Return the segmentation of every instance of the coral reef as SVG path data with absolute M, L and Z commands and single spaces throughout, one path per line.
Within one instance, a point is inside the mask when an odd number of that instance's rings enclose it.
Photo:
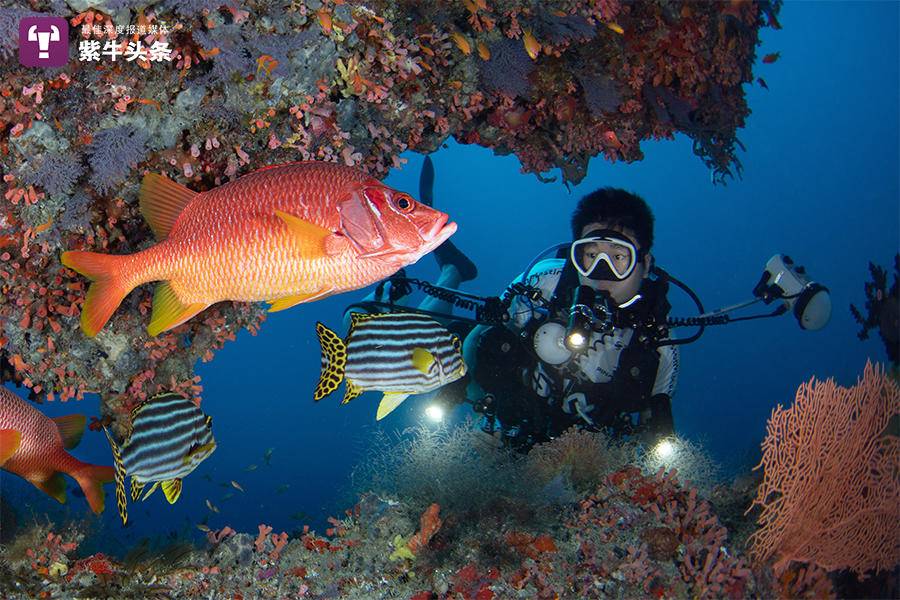
M 345 162 L 379 177 L 403 163 L 403 151 L 431 152 L 450 136 L 520 158 L 523 170 L 539 174 L 559 166 L 564 181 L 580 181 L 591 157 L 602 153 L 609 161 L 641 159 L 640 142 L 684 133 L 694 140 L 694 150 L 719 178 L 739 171 L 737 133 L 749 112 L 741 85 L 750 82 L 760 28 L 777 25 L 778 0 L 721 3 L 659 2 L 624 3 L 617 0 L 564 0 L 551 9 L 534 0 L 475 1 L 449 4 L 378 0 L 364 3 L 323 0 L 258 2 L 242 6 L 215 0 L 106 0 L 88 3 L 15 0 L 0 10 L 0 55 L 11 59 L 16 48 L 18 17 L 50 13 L 69 19 L 70 63 L 62 68 L 32 69 L 6 59 L 0 73 L 0 144 L 5 200 L 0 216 L 0 360 L 4 376 L 28 387 L 35 397 L 68 400 L 90 391 L 102 394 L 104 416 L 112 419 L 157 390 L 200 391 L 192 368 L 245 328 L 255 332 L 264 315 L 257 305 L 220 304 L 164 336 L 148 339 L 143 329 L 150 303 L 149 288 L 131 294 L 107 330 L 94 340 L 85 340 L 76 327 L 86 283 L 59 263 L 59 251 L 82 249 L 124 254 L 145 248 L 152 235 L 136 209 L 138 184 L 143 173 L 159 171 L 201 192 L 267 164 L 309 159 Z
M 896 370 L 900 361 L 900 254 L 896 254 L 894 260 L 893 284 L 888 290 L 888 273 L 886 269 L 870 261 L 869 266 L 871 280 L 864 284 L 866 300 L 864 307 L 865 315 L 854 305 L 850 306 L 851 313 L 861 328 L 858 334 L 860 340 L 868 339 L 870 330 L 876 329 L 884 345 L 889 360 Z
M 0 587 L 12 598 L 38 596 L 49 598 L 84 597 L 146 598 L 150 597 L 283 598 L 413 598 L 417 600 L 519 598 L 661 598 L 834 597 L 833 585 L 826 572 L 814 567 L 792 568 L 777 578 L 765 564 L 752 564 L 721 522 L 714 509 L 697 489 L 681 483 L 674 470 L 651 473 L 632 464 L 612 464 L 591 474 L 597 478 L 591 487 L 535 517 L 535 498 L 517 494 L 534 485 L 532 471 L 499 452 L 496 463 L 485 462 L 482 475 L 493 475 L 502 461 L 513 474 L 505 504 L 473 511 L 478 499 L 462 499 L 453 507 L 408 501 L 400 495 L 366 492 L 342 518 L 331 517 L 323 536 L 308 527 L 276 534 L 272 525 L 260 524 L 256 533 L 239 533 L 228 527 L 207 533 L 203 546 L 191 548 L 177 542 L 156 553 L 143 544 L 121 559 L 94 552 L 80 557 L 75 547 L 80 538 L 63 540 L 44 526 L 31 528 L 8 547 L 0 549 Z M 563 455 L 580 440 L 584 451 L 597 447 L 597 440 L 568 438 L 553 449 L 554 440 L 540 449 L 541 456 Z M 435 440 L 419 436 L 419 443 L 433 448 Z M 457 431 L 448 440 L 472 439 Z M 421 472 L 421 480 L 434 474 Z

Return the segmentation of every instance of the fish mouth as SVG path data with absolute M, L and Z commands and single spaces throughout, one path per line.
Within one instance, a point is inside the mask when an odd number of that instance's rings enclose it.
M 424 233 L 423 238 L 424 241 L 435 247 L 443 242 L 456 232 L 457 226 L 455 222 L 449 222 L 449 215 L 443 213 L 432 226 L 430 230 Z

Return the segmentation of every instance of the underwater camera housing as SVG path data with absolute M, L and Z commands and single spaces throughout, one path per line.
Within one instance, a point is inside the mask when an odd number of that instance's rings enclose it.
M 798 265 L 788 256 L 776 253 L 766 264 L 760 279 L 753 290 L 753 294 L 767 303 L 779 299 L 783 301 L 785 310 L 792 310 L 801 328 L 808 330 L 818 330 L 825 326 L 831 318 L 831 303 L 829 291 L 826 287 L 811 280 L 802 266 Z
M 586 351 L 592 331 L 606 332 L 613 328 L 613 312 L 609 305 L 610 297 L 606 292 L 597 293 L 589 286 L 579 286 L 575 291 L 566 324 L 553 320 L 545 322 L 536 329 L 532 336 L 533 349 L 540 360 L 551 365 L 565 364 L 574 354 Z

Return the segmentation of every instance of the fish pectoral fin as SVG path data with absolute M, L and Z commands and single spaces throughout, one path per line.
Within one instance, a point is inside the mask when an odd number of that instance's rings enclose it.
M 144 495 L 142 498 L 142 501 L 146 500 L 159 486 L 160 482 L 159 483 L 158 481 L 153 483 L 153 484 Z
M 200 454 L 205 456 L 212 453 L 216 447 L 216 442 L 214 441 L 200 446 L 192 447 L 184 457 L 183 462 L 185 465 L 189 464 L 194 457 Z
M 61 472 L 55 472 L 49 477 L 43 480 L 38 481 L 30 480 L 36 487 L 55 499 L 59 502 L 64 504 L 66 501 L 66 482 Z
M 52 419 L 56 424 L 62 438 L 63 446 L 66 450 L 75 448 L 81 440 L 83 435 L 86 422 L 86 416 L 82 415 L 68 415 L 57 417 Z
M 114 459 L 115 480 L 117 508 L 124 527 L 127 523 L 127 498 L 125 490 L 125 479 L 126 473 L 119 448 L 113 439 L 105 425 L 103 429 L 106 436 L 111 447 Z
M 174 504 L 180 496 L 182 489 L 182 480 L 179 478 L 162 482 L 162 488 L 166 498 L 170 504 Z
M 275 215 L 282 220 L 300 244 L 301 254 L 303 258 L 311 258 L 320 257 L 326 254 L 326 239 L 334 233 L 325 228 L 296 216 L 279 210 L 275 210 Z
M 341 404 L 345 404 L 362 394 L 364 390 L 349 379 L 346 379 L 345 394 Z
M 314 392 L 314 400 L 318 401 L 335 391 L 344 377 L 347 358 L 347 349 L 344 340 L 321 322 L 317 322 L 316 327 L 317 336 L 321 347 L 322 356 L 320 377 Z
M 425 375 L 428 375 L 432 365 L 436 362 L 434 355 L 426 349 L 421 347 L 415 347 L 412 352 L 412 366 Z
M 317 300 L 326 296 L 332 293 L 334 289 L 332 286 L 326 288 L 322 288 L 314 292 L 305 294 L 299 294 L 269 301 L 270 307 L 268 312 L 277 312 L 291 307 L 297 304 Z
M 172 227 L 187 204 L 200 194 L 162 175 L 154 173 L 150 173 L 144 176 L 139 193 L 139 210 L 153 231 L 157 239 L 161 241 L 167 237 Z
M 175 327 L 188 320 L 209 306 L 208 304 L 202 303 L 185 304 L 180 300 L 168 281 L 163 281 L 157 286 L 154 296 L 152 307 L 151 319 L 147 329 L 149 335 L 154 337 L 160 333 Z
M 378 406 L 376 416 L 376 420 L 380 420 L 395 410 L 410 394 L 405 392 L 387 392 L 384 395 Z
M 21 444 L 21 434 L 19 431 L 11 429 L 0 430 L 0 467 L 7 462 L 18 449 Z
M 131 491 L 130 495 L 133 502 L 137 500 L 141 493 L 144 488 L 144 483 L 139 481 L 135 477 L 131 476 Z

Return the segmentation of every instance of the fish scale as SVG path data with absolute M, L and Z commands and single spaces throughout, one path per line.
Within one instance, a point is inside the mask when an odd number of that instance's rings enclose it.
M 140 192 L 141 210 L 160 242 L 128 257 L 80 251 L 63 252 L 62 263 L 93 280 L 82 309 L 81 327 L 89 337 L 97 334 L 124 298 L 136 285 L 159 280 L 148 331 L 154 335 L 183 323 L 213 303 L 224 301 L 269 301 L 275 310 L 360 288 L 387 277 L 433 250 L 457 230 L 446 215 L 390 188 L 360 170 L 335 163 L 303 162 L 267 167 L 205 192 L 197 193 L 159 175 L 146 175 Z

